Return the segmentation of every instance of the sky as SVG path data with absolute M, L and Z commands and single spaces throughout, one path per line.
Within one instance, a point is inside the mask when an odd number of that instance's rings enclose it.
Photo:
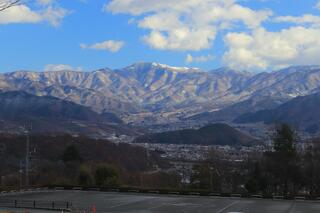
M 67 69 L 89 71 L 107 67 L 114 69 L 125 67 L 137 62 L 156 62 L 173 66 L 196 67 L 206 70 L 215 69 L 224 66 L 239 70 L 256 71 L 269 71 L 297 65 L 320 65 L 320 0 L 315 0 L 26 0 L 19 5 L 6 10 L 0 13 L 0 72 L 7 72 L 19 70 L 52 71 Z M 0 0 L 0 6 L 3 2 L 11 0 Z

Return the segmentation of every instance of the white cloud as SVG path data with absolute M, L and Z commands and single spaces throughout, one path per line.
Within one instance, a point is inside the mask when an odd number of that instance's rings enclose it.
M 39 8 L 35 9 L 31 9 L 28 5 L 22 4 L 12 7 L 0 13 L 0 24 L 6 24 L 29 23 L 34 23 L 47 22 L 54 26 L 58 26 L 61 22 L 65 16 L 66 16 L 71 12 L 55 4 L 54 5 L 54 1 L 48 0 L 38 0 L 37 2 Z
M 99 43 L 97 43 L 90 45 L 84 44 L 80 44 L 80 47 L 83 49 L 87 49 L 102 50 L 106 50 L 112 52 L 117 52 L 124 46 L 124 42 L 123 41 L 107 40 Z
M 185 62 L 189 64 L 192 63 L 196 62 L 197 63 L 201 63 L 211 61 L 215 59 L 215 57 L 214 56 L 209 54 L 208 55 L 194 56 L 190 55 L 192 54 L 188 54 L 186 57 Z
M 143 37 L 143 41 L 153 48 L 165 50 L 192 50 L 196 51 L 209 48 L 211 47 L 216 37 L 217 32 L 223 29 L 236 27 L 241 26 L 252 29 L 257 27 L 272 14 L 269 10 L 265 10 L 255 11 L 247 7 L 242 6 L 238 4 L 233 0 L 160 0 L 112 0 L 104 6 L 104 10 L 114 13 L 122 13 L 129 14 L 136 17 L 139 27 L 150 30 L 150 33 Z
M 306 14 L 302 16 L 280 16 L 275 18 L 274 21 L 277 22 L 283 22 L 292 23 L 298 25 L 311 25 L 315 27 L 316 27 L 320 26 L 320 16 L 316 16 L 311 14 Z
M 15 6 L 3 11 L 0 14 L 0 24 L 20 23 L 37 23 L 41 21 L 42 20 L 41 15 L 33 11 L 28 7 L 24 5 L 17 5 L 19 6 Z
M 293 27 L 276 32 L 269 32 L 262 28 L 256 29 L 251 33 L 228 33 L 225 37 L 225 42 L 229 50 L 224 54 L 224 62 L 232 68 L 243 69 L 260 69 L 275 68 L 290 65 L 296 65 L 319 64 L 320 46 L 320 29 L 308 27 L 296 26 L 298 27 Z
M 78 71 L 82 71 L 82 68 L 80 67 L 75 68 L 69 65 L 61 64 L 48 64 L 44 67 L 44 71 L 64 71 L 66 70 L 71 71 L 69 70 Z
M 42 19 L 48 21 L 51 25 L 55 26 L 55 27 L 60 25 L 61 22 L 64 18 L 66 16 L 70 13 L 69 11 L 63 8 L 59 7 L 48 6 L 41 14 L 42 15 Z

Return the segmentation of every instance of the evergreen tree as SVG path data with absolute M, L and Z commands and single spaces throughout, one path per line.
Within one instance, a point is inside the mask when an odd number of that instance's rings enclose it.
M 297 140 L 297 135 L 293 129 L 287 124 L 281 124 L 276 130 L 273 140 L 273 145 L 274 151 L 271 153 L 266 153 L 267 161 L 267 165 L 269 171 L 272 175 L 274 179 L 273 184 L 275 188 L 275 192 L 280 190 L 285 197 L 289 194 L 290 185 L 293 193 L 293 191 L 297 182 L 297 176 L 300 175 L 298 162 L 299 158 L 296 149 L 295 144 Z

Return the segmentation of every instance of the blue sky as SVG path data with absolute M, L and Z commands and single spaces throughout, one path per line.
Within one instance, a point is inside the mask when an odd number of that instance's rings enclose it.
M 229 66 L 236 69 L 259 71 L 276 69 L 293 65 L 317 64 L 320 56 L 320 2 L 315 0 L 202 0 L 64 0 L 30 0 L 28 4 L 18 6 L 0 13 L 0 71 L 5 72 L 19 70 L 40 70 L 75 69 L 89 71 L 105 67 L 120 68 L 136 62 L 157 62 L 174 66 L 182 66 L 199 67 L 206 70 L 214 69 L 223 66 Z

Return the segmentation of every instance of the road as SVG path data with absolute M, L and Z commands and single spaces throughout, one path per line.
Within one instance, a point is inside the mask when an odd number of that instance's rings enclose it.
M 160 195 L 148 194 L 130 194 L 99 192 L 67 191 L 57 191 L 55 192 L 41 192 L 2 196 L 0 199 L 4 198 L 9 199 L 37 200 L 42 201 L 71 201 L 74 207 L 83 210 L 90 209 L 90 206 L 95 205 L 98 213 L 108 213 L 148 213 L 152 212 L 159 213 L 233 213 L 239 212 L 246 213 L 316 213 L 320 212 L 320 202 L 285 200 L 274 200 L 254 199 L 232 198 L 203 197 L 191 196 Z M 35 211 L 32 210 L 28 212 L 44 212 L 46 211 Z M 14 211 L 18 213 L 23 211 Z

